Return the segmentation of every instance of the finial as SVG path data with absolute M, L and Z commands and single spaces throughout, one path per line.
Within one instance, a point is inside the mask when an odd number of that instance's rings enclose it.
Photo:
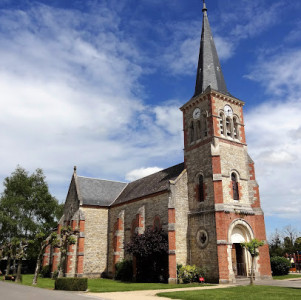
M 205 0 L 203 0 L 203 7 L 202 11 L 205 12 L 207 11 Z
M 78 167 L 74 166 L 74 174 L 76 174 L 77 168 Z

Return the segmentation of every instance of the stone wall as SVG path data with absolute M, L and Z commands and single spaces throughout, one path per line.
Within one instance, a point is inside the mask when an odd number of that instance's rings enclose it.
M 89 277 L 99 277 L 106 271 L 107 261 L 107 237 L 108 215 L 108 208 L 98 208 L 80 207 L 85 216 L 85 228 L 84 235 L 85 233 L 84 252 L 84 264 L 83 269 L 84 276 Z
M 117 232 L 119 237 L 121 242 L 122 241 L 118 250 L 119 260 L 130 257 L 124 254 L 124 243 L 129 242 L 133 231 L 137 228 L 142 234 L 142 228 L 153 227 L 155 218 L 159 218 L 163 229 L 167 232 L 168 228 L 168 208 L 169 194 L 165 192 L 163 193 L 135 201 L 130 202 L 120 205 L 111 207 L 109 213 L 109 223 L 108 246 L 108 275 L 113 277 L 116 261 L 114 258 L 114 247 L 115 233 L 114 226 L 121 213 L 124 219 L 123 237 L 120 236 L 122 231 Z M 140 226 L 137 227 L 137 219 L 140 220 Z

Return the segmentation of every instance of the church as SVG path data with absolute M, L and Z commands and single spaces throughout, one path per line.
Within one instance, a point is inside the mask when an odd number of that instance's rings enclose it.
M 254 163 L 248 153 L 245 134 L 243 111 L 244 102 L 234 97 L 228 92 L 208 20 L 206 4 L 204 2 L 202 31 L 195 89 L 193 97 L 180 108 L 183 114 L 184 146 L 184 162 L 138 180 L 128 183 L 89 178 L 78 175 L 75 167 L 66 199 L 63 216 L 60 221 L 57 229 L 59 233 L 62 226 L 68 225 L 79 229 L 76 244 L 69 246 L 67 255 L 66 276 L 89 277 L 114 276 L 115 264 L 126 257 L 124 246 L 130 240 L 133 233 L 143 233 L 146 228 L 163 228 L 168 234 L 168 283 L 177 283 L 177 264 L 202 266 L 208 269 L 211 280 L 221 283 L 234 283 L 239 276 L 250 276 L 251 258 L 248 252 L 241 247 L 241 242 L 249 241 L 254 238 L 265 241 L 265 245 L 259 248 L 260 255 L 256 258 L 255 271 L 255 279 L 271 277 L 269 251 L 266 239 L 264 216 L 260 202 L 259 189 L 255 176 Z M 52 264 L 52 271 L 57 270 L 61 249 L 48 246 L 43 256 L 43 265 Z

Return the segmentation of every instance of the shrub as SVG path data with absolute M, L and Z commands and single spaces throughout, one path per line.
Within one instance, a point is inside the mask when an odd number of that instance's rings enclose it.
M 55 270 L 52 275 L 52 279 L 56 280 L 58 277 L 58 273 L 60 273 L 56 270 Z
M 289 272 L 290 266 L 290 262 L 286 258 L 277 256 L 271 258 L 271 264 L 272 274 L 273 276 L 278 275 L 287 275 Z
M 179 268 L 178 273 L 178 278 L 180 283 L 187 283 L 198 282 L 200 277 L 205 277 L 205 276 L 207 272 L 205 268 L 201 268 L 194 265 L 187 265 Z
M 133 277 L 133 265 L 131 260 L 123 260 L 123 261 L 116 263 L 115 268 L 116 269 L 115 278 L 116 280 L 127 281 L 131 281 Z
M 40 272 L 40 276 L 43 278 L 50 278 L 51 276 L 51 267 L 50 265 L 46 265 L 43 267 L 42 268 Z
M 87 278 L 57 278 L 55 282 L 55 290 L 60 290 L 79 291 L 86 291 L 88 286 L 88 282 Z

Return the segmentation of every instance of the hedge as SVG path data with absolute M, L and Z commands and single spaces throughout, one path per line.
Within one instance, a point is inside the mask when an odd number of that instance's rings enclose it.
M 290 263 L 289 260 L 284 257 L 280 257 L 276 256 L 277 257 L 271 257 L 271 264 L 272 274 L 273 276 L 278 275 L 287 275 L 289 272 L 290 267 Z
M 71 278 L 57 278 L 55 281 L 55 290 L 60 290 L 79 291 L 86 291 L 88 286 L 88 282 L 87 278 L 73 278 L 69 277 Z

